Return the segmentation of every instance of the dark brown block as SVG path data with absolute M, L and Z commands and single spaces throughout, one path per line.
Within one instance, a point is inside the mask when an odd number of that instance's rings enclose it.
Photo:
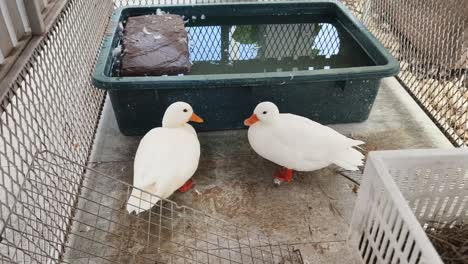
M 182 17 L 177 15 L 144 15 L 146 16 L 129 17 L 124 30 L 123 46 L 124 50 L 121 66 L 121 76 L 151 76 L 170 75 L 185 74 L 189 72 L 191 68 L 191 64 L 189 60 L 188 42 L 188 38 Z

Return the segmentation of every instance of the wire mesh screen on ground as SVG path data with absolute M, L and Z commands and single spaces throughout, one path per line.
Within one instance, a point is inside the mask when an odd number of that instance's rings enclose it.
M 158 203 L 153 209 L 137 215 L 128 213 L 126 209 L 127 201 L 132 192 L 132 186 L 127 183 L 88 167 L 84 167 L 68 158 L 45 151 L 36 153 L 25 180 L 9 212 L 9 216 L 2 226 L 3 241 L 0 250 L 3 259 L 14 262 L 39 263 L 147 263 L 302 263 L 301 257 L 291 246 L 274 242 L 264 236 L 249 232 L 199 211 L 194 210 L 167 200 Z M 147 199 L 151 200 L 157 197 L 150 196 L 136 197 L 140 204 Z

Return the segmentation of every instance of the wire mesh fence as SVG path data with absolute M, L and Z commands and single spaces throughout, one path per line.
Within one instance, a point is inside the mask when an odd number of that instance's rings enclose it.
M 0 224 L 0 253 L 3 263 L 46 263 L 49 258 L 58 259 L 63 250 L 60 245 L 65 243 L 70 222 L 71 213 L 74 205 L 70 196 L 62 198 L 68 203 L 61 208 L 58 214 L 48 214 L 49 205 L 46 199 L 40 199 L 40 194 L 44 189 L 31 190 L 27 195 L 21 194 L 29 185 L 25 180 L 31 168 L 35 153 L 41 150 L 47 149 L 70 159 L 80 164 L 84 164 L 89 156 L 105 94 L 91 86 L 90 76 L 105 28 L 113 8 L 112 2 L 106 1 L 73 0 L 68 2 L 50 30 L 44 36 L 36 38 L 37 46 L 31 56 L 14 81 L 1 87 L 0 122 Z M 10 232 L 21 232 L 25 234 L 21 240 Z M 71 191 L 78 192 L 77 185 L 68 185 Z M 14 223 L 15 230 L 7 230 L 8 223 Z M 12 214 L 21 210 L 21 214 Z
M 398 0 L 394 1 L 384 0 L 369 0 L 355 1 L 349 0 L 351 6 L 355 7 L 356 13 L 370 30 L 391 52 L 400 61 L 401 69 L 398 78 L 416 100 L 452 142 L 457 146 L 468 145 L 468 6 L 465 0 L 452 0 L 448 1 L 434 0 L 414 0 L 410 1 Z

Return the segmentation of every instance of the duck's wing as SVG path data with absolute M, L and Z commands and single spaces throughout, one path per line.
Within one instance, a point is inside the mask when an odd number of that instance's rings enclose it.
M 289 149 L 306 160 L 311 161 L 316 161 L 320 162 L 333 160 L 336 153 L 364 143 L 364 142 L 348 138 L 329 127 L 320 124 L 304 117 L 291 114 L 280 114 L 280 120 L 273 130 L 274 136 L 283 147 Z
M 146 134 L 141 141 L 135 156 L 134 167 L 134 176 L 133 185 L 149 193 L 146 193 L 135 188 L 134 187 L 127 203 L 127 209 L 129 212 L 136 211 L 136 213 L 150 209 L 160 199 L 156 197 L 167 198 L 188 180 L 192 175 L 187 175 L 192 173 L 198 164 L 199 154 L 200 153 L 198 140 L 191 135 L 186 131 L 175 131 L 163 128 L 155 128 Z
M 134 164 L 134 186 L 151 186 L 154 182 L 156 185 L 156 194 L 165 198 L 174 192 L 176 189 L 184 184 L 186 179 L 181 176 L 189 170 L 184 167 L 194 166 L 195 161 L 198 165 L 199 153 L 199 146 L 193 145 L 198 142 L 195 136 L 194 142 L 191 142 L 193 136 L 183 131 L 173 131 L 169 129 L 161 128 L 156 128 L 149 132 L 141 141 L 136 154 Z
M 161 166 L 170 160 L 169 158 L 172 151 L 169 143 L 170 137 L 166 130 L 159 128 L 155 128 L 146 134 L 141 140 L 135 155 L 134 164 L 134 174 L 133 185 L 142 187 L 145 186 L 150 185 L 162 174 L 170 173 L 171 166 Z

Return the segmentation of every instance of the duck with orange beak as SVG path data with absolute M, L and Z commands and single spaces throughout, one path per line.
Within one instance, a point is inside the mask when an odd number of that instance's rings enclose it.
M 293 177 L 293 171 L 313 171 L 335 164 L 347 170 L 358 170 L 358 166 L 362 166 L 364 155 L 354 148 L 365 143 L 364 142 L 348 138 L 329 127 L 320 124 L 304 117 L 292 114 L 280 113 L 278 107 L 274 104 L 270 102 L 263 102 L 257 105 L 252 115 L 244 121 L 244 125 L 249 126 L 248 133 L 248 139 L 251 146 L 255 152 L 264 158 L 284 167 L 275 174 L 274 183 L 277 186 L 284 182 L 290 182 Z
M 192 177 L 198 166 L 200 154 L 200 144 L 195 130 L 192 126 L 188 124 L 189 121 L 201 123 L 203 119 L 196 115 L 190 105 L 184 102 L 177 102 L 170 105 L 163 116 L 162 127 L 155 128 L 148 132 L 142 139 L 137 150 L 134 163 L 134 176 L 133 183 L 134 187 L 127 203 L 127 209 L 129 213 L 135 211 L 137 214 L 150 208 L 161 199 L 167 198 L 177 190 L 181 192 L 185 192 L 191 189 L 193 185 Z

